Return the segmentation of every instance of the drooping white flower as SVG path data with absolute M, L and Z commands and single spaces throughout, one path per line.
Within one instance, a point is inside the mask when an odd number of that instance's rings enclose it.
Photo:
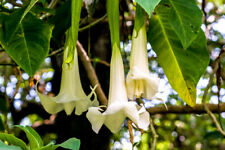
M 134 27 L 132 38 L 131 54 L 130 59 L 130 70 L 128 73 L 126 80 L 126 86 L 127 90 L 128 98 L 133 100 L 133 99 L 142 97 L 147 99 L 151 99 L 158 91 L 159 79 L 151 74 L 148 67 L 147 45 L 147 42 L 145 25 L 144 23 L 138 32 Z
M 96 97 L 95 91 L 94 93 L 95 88 L 91 90 L 93 91 L 87 96 L 84 92 L 81 84 L 79 72 L 78 63 L 77 49 L 74 50 L 74 58 L 72 62 L 68 63 L 65 62 L 66 58 L 67 58 L 70 47 L 68 43 L 64 51 L 64 61 L 62 65 L 62 74 L 60 91 L 58 95 L 54 97 L 47 96 L 42 94 L 37 91 L 37 93 L 40 99 L 41 103 L 46 111 L 51 114 L 54 114 L 64 109 L 67 115 L 70 115 L 74 109 L 75 107 L 75 113 L 76 115 L 80 115 L 85 111 L 91 106 L 97 106 L 99 105 Z M 90 97 L 94 94 L 95 97 L 93 101 L 90 100 Z
M 108 107 L 105 112 L 102 113 L 103 110 L 99 107 L 91 107 L 89 108 L 86 116 L 92 125 L 92 128 L 97 134 L 104 123 L 113 133 L 114 133 L 118 132 L 122 125 L 126 117 L 127 117 L 133 121 L 139 128 L 147 130 L 149 123 L 149 114 L 145 109 L 142 105 L 142 107 L 138 105 L 134 102 L 128 102 L 128 100 L 125 85 L 124 71 L 122 59 L 119 48 L 118 48 L 117 44 L 114 44 L 113 49 L 110 68 L 110 85 L 108 103 Z

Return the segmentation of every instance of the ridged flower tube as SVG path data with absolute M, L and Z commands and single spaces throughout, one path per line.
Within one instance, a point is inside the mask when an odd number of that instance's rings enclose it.
M 145 25 L 144 20 L 144 12 L 140 10 L 140 6 L 137 6 L 136 13 L 135 22 L 135 26 L 133 31 L 132 40 L 131 52 L 130 61 L 130 71 L 129 71 L 126 79 L 126 83 L 128 98 L 132 100 L 136 98 L 140 98 L 140 97 L 148 99 L 150 99 L 158 92 L 159 78 L 155 77 L 150 73 L 148 64 L 147 47 L 147 41 Z
M 42 94 L 37 91 L 37 93 L 40 99 L 41 103 L 46 111 L 51 114 L 54 114 L 64 109 L 67 115 L 70 115 L 74 109 L 75 107 L 75 113 L 76 115 L 80 115 L 85 111 L 91 106 L 98 106 L 98 102 L 94 91 L 95 87 L 92 91 L 88 96 L 84 93 L 81 83 L 80 79 L 78 63 L 77 49 L 74 50 L 74 58 L 72 62 L 68 63 L 64 62 L 66 60 L 71 47 L 71 44 L 67 44 L 67 46 L 65 46 L 64 55 L 64 61 L 62 65 L 62 74 L 60 91 L 58 95 L 54 97 L 47 96 Z M 93 101 L 89 100 L 94 93 L 94 99 Z
M 117 45 L 118 44 L 114 44 L 113 49 L 110 68 L 110 85 L 108 102 L 108 106 L 105 112 L 101 112 L 104 111 L 99 107 L 90 107 L 86 115 L 88 119 L 92 125 L 92 129 L 97 133 L 98 133 L 103 124 L 112 132 L 115 133 L 119 131 L 124 121 L 127 117 L 131 120 L 140 128 L 145 130 L 148 128 L 149 124 L 149 114 L 145 109 L 142 105 L 142 107 L 138 105 L 134 102 L 128 102 L 128 99 L 126 91 L 124 73 L 124 69 L 122 59 L 120 52 L 120 50 Z

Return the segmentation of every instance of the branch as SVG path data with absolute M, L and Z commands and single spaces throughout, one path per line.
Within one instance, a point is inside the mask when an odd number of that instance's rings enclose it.
M 90 81 L 92 86 L 98 85 L 96 89 L 96 93 L 98 97 L 98 98 L 102 105 L 107 105 L 107 99 L 104 93 L 98 80 L 97 76 L 93 67 L 91 63 L 91 61 L 88 56 L 82 45 L 81 45 L 79 41 L 77 41 L 77 48 L 79 57 L 82 62 L 87 73 L 87 75 Z
M 205 105 L 205 109 L 209 115 L 212 119 L 217 128 L 218 131 L 224 136 L 225 136 L 225 130 L 224 132 L 221 126 L 217 120 L 215 116 L 209 109 L 205 104 L 204 107 Z M 220 107 L 219 110 L 220 112 Z
M 49 57 L 57 54 L 63 51 L 64 49 L 64 47 L 62 47 L 58 49 L 54 51 L 53 51 L 48 55 Z
M 107 17 L 107 14 L 104 15 L 104 16 L 91 23 L 90 24 L 79 29 L 79 32 L 81 32 L 89 28 L 90 28 L 103 20 Z
M 206 104 L 206 102 L 205 102 L 207 97 L 208 91 L 210 88 L 213 82 L 213 79 L 214 75 L 217 71 L 219 66 L 220 60 L 222 58 L 225 51 L 224 49 L 221 49 L 220 53 L 214 64 L 214 66 L 212 74 L 210 76 L 209 82 L 206 88 L 205 88 L 202 100 L 204 107 L 204 108 L 209 115 L 212 119 L 217 128 L 218 131 L 224 136 L 225 136 L 225 130 L 224 132 L 221 126 L 217 120 L 215 116 L 211 111 Z M 221 112 L 220 109 L 220 104 L 218 101 L 217 109 L 218 107 L 218 111 L 216 112 Z
M 6 63 L 0 63 L 0 66 L 18 66 L 16 64 Z
M 198 114 L 207 113 L 204 107 L 204 104 L 197 104 L 193 107 L 187 106 L 168 106 L 168 111 L 164 106 L 160 106 L 149 108 L 147 110 L 151 115 L 160 114 L 172 114 L 170 113 L 177 114 Z M 206 104 L 206 105 L 211 112 L 214 113 L 218 113 L 218 104 Z M 225 112 L 225 103 L 220 103 L 219 106 L 220 112 Z
M 156 149 L 157 139 L 159 137 L 155 129 L 153 121 L 151 117 L 149 118 L 150 120 L 150 125 L 153 136 L 153 144 L 152 142 L 151 150 L 155 150 Z

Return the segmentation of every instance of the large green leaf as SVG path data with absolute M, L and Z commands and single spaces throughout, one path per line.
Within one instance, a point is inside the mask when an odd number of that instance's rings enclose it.
M 23 69 L 31 76 L 33 76 L 36 71 L 42 63 L 47 55 L 49 50 L 50 40 L 52 31 L 52 27 L 46 24 L 42 21 L 36 18 L 36 17 L 29 13 L 25 16 L 15 33 L 14 36 L 11 37 L 9 41 L 6 41 L 6 36 L 11 29 L 10 26 L 12 26 L 12 20 L 17 20 L 17 14 L 21 14 L 24 10 L 22 9 L 15 12 L 9 16 L 2 14 L 0 16 L 0 41 L 2 46 L 5 50 L 19 66 Z
M 31 0 L 28 6 L 23 8 L 19 11 L 17 12 L 19 13 L 14 13 L 12 19 L 8 19 L 8 21 L 6 23 L 6 30 L 9 32 L 6 32 L 5 41 L 8 42 L 11 40 L 11 36 L 12 38 L 18 29 L 19 25 L 22 21 L 26 15 L 35 4 L 38 0 Z
M 148 14 L 150 17 L 155 8 L 159 3 L 161 0 L 135 0 L 135 2 L 139 4 Z
M 1 150 L 23 150 L 21 148 L 17 146 L 8 145 L 4 144 L 0 139 L 0 146 Z
M 187 49 L 184 49 L 179 39 L 170 24 L 169 15 L 170 7 L 163 5 L 159 5 L 156 10 L 156 14 L 150 20 L 150 25 L 149 29 L 148 38 L 151 44 L 153 49 L 157 54 L 158 60 L 164 71 L 173 89 L 177 91 L 181 99 L 185 101 L 189 106 L 194 106 L 196 102 L 196 86 L 202 74 L 204 73 L 209 62 L 209 57 L 208 52 L 206 48 L 206 39 L 204 33 L 201 31 L 199 32 L 197 37 Z
M 18 146 L 23 150 L 28 150 L 28 148 L 24 142 L 13 135 L 12 134 L 0 133 L 0 140 L 7 141 L 7 142 L 16 146 Z
M 30 144 L 30 148 L 32 149 L 36 149 L 41 147 L 43 146 L 43 142 L 41 138 L 37 132 L 35 130 L 28 126 L 24 127 L 25 126 L 16 125 L 16 127 L 17 127 L 24 131 L 25 132 Z
M 169 0 L 167 6 L 170 7 L 170 11 L 169 20 L 172 27 L 180 39 L 184 48 L 187 48 L 197 36 L 198 34 L 198 32 L 202 23 L 202 13 L 201 11 L 194 0 Z

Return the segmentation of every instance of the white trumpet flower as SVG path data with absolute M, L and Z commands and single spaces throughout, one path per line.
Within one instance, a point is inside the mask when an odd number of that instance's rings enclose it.
M 90 107 L 86 115 L 88 119 L 92 125 L 92 128 L 97 134 L 104 123 L 113 133 L 114 133 L 118 132 L 122 125 L 126 117 L 127 117 L 133 121 L 138 127 L 145 130 L 148 128 L 149 124 L 149 113 L 147 112 L 146 111 L 144 107 L 139 106 L 134 102 L 128 102 L 128 100 L 125 85 L 124 71 L 122 59 L 119 48 L 116 44 L 114 44 L 113 49 L 111 61 L 110 74 L 110 87 L 109 92 L 108 107 L 105 112 L 102 113 L 103 110 L 99 107 Z
M 131 51 L 130 62 L 130 70 L 128 73 L 126 80 L 126 86 L 127 90 L 128 98 L 133 100 L 133 99 L 142 97 L 148 99 L 150 99 L 158 92 L 159 78 L 153 76 L 150 72 L 148 66 L 147 46 L 147 42 L 145 24 L 143 24 L 139 31 L 133 30 L 132 41 Z
M 75 60 L 70 63 L 66 63 L 65 61 L 67 57 L 69 49 L 69 46 L 66 46 L 64 56 L 64 61 L 62 65 L 62 74 L 60 91 L 58 95 L 54 97 L 47 96 L 42 94 L 37 91 L 37 93 L 40 99 L 41 103 L 46 111 L 51 114 L 54 114 L 64 109 L 67 115 L 70 115 L 74 109 L 75 107 L 75 113 L 76 115 L 80 115 L 85 111 L 91 106 L 97 106 L 99 105 L 94 91 L 96 87 L 96 86 L 88 96 L 84 93 L 81 83 L 80 79 L 78 63 L 77 49 L 74 50 L 74 59 Z M 94 93 L 95 97 L 93 101 L 89 100 Z

